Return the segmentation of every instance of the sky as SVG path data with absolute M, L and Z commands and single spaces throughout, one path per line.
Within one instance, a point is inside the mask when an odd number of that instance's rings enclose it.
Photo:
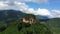
M 22 12 L 30 14 L 39 15 L 46 16 L 50 18 L 60 18 L 60 0 L 0 0 L 0 10 L 7 10 L 7 9 L 20 10 Z

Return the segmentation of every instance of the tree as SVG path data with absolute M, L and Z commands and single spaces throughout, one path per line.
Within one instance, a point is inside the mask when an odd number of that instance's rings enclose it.
M 24 16 L 28 18 L 35 17 L 33 18 L 37 21 L 33 24 L 32 24 L 21 22 L 20 23 L 18 26 L 20 26 L 17 28 L 21 30 L 19 30 L 21 34 L 22 31 L 22 33 L 27 34 L 53 34 L 50 30 L 45 24 L 41 24 L 40 22 L 36 20 L 35 16 L 31 14 L 32 15 L 28 14 Z

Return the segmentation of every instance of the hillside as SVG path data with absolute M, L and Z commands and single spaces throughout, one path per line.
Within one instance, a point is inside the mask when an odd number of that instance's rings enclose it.
M 2 26 L 0 27 L 0 34 L 53 34 L 53 32 L 50 29 L 49 27 L 48 28 L 46 24 L 41 24 L 40 21 L 36 20 L 35 16 L 31 14 L 30 16 L 29 14 L 25 15 L 26 18 L 29 22 L 28 23 L 24 23 L 28 21 L 25 21 L 23 22 L 24 19 L 19 19 L 15 21 L 14 22 L 14 23 L 7 27 L 6 26 Z M 29 16 L 28 18 L 27 16 Z M 30 18 L 32 18 L 31 20 Z M 32 20 L 34 20 L 33 22 Z M 32 23 L 30 24 L 30 23 Z M 32 22 L 31 21 L 32 21 Z M 2 29 L 3 28 L 3 29 Z M 3 30 L 3 31 L 2 31 Z
M 22 17 L 25 13 L 22 12 L 17 10 L 0 10 L 0 25 L 2 25 L 7 26 L 8 24 L 8 26 L 13 23 L 15 23 L 13 22 L 20 18 L 22 18 Z
M 20 18 L 22 17 L 24 13 L 20 11 L 16 10 L 0 10 L 0 21 L 10 20 Z
M 8 26 L 11 24 L 14 23 L 14 21 L 16 21 L 17 19 L 21 19 L 23 15 L 24 16 L 26 13 L 23 13 L 22 11 L 18 11 L 18 10 L 0 10 L 0 25 L 5 25 L 6 26 L 6 24 L 8 24 Z M 46 16 L 39 16 L 39 15 L 35 15 L 37 19 L 41 19 L 42 20 L 43 19 L 44 20 L 48 19 Z M 43 18 L 41 19 L 41 18 Z M 45 19 L 46 18 L 46 19 Z
M 47 29 L 46 30 L 41 28 L 47 28 L 45 26 L 42 25 L 39 25 L 39 26 L 38 25 L 33 25 L 29 27 L 22 28 L 21 30 L 18 30 L 17 26 L 14 25 L 10 26 L 7 29 L 2 32 L 0 32 L 0 34 L 23 34 L 26 33 L 27 34 L 27 32 L 31 32 L 29 33 L 30 34 L 30 33 L 34 33 L 34 34 L 40 34 L 41 31 L 41 34 L 45 34 L 46 31 L 46 34 L 52 34 L 49 30 L 49 29 Z M 40 31 L 38 30 L 40 26 Z M 38 29 L 35 28 L 38 28 Z M 36 30 L 35 30 L 36 29 Z M 35 32 L 36 31 L 36 32 Z
M 52 27 L 52 31 L 55 33 L 53 34 L 60 34 L 60 18 L 54 18 L 52 19 L 51 19 L 46 22 L 50 27 L 51 29 Z

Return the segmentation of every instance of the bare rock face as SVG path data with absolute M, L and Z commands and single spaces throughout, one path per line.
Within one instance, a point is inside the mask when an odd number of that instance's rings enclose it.
M 21 20 L 21 21 L 23 21 L 18 24 L 18 28 L 19 32 L 22 28 L 26 27 L 25 28 L 32 26 L 30 25 L 36 22 L 34 21 L 36 20 L 34 15 L 30 14 L 26 14 L 26 16 L 25 14 Z
M 18 31 L 19 31 L 23 33 L 24 34 L 53 34 L 50 30 L 46 25 L 40 23 L 40 21 L 36 20 L 35 16 L 31 14 L 27 14 L 24 16 L 23 17 L 20 22 L 20 20 L 19 19 L 20 23 L 18 25 Z M 22 31 L 23 31 L 24 32 L 22 32 Z
M 35 22 L 35 18 L 36 19 L 34 15 L 30 14 L 26 14 L 22 19 L 23 22 L 31 24 Z

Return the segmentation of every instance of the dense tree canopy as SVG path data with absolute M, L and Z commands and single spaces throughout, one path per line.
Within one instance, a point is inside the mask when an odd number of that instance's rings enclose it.
M 20 23 L 20 26 L 18 27 L 19 29 L 18 30 L 24 34 L 24 33 L 27 34 L 51 34 L 53 33 L 49 30 L 48 26 L 47 28 L 44 24 L 37 23 L 30 25 L 31 24 Z
M 36 17 L 34 15 L 31 14 L 26 14 L 25 16 L 22 17 L 27 17 L 27 18 L 30 18 L 33 17 L 35 19 L 35 23 L 34 24 L 25 23 L 22 21 L 22 19 L 18 19 L 17 22 L 15 21 L 15 23 L 9 26 L 6 29 L 4 27 L 2 27 L 4 31 L 3 32 L 0 32 L 0 34 L 53 34 L 51 31 L 45 24 L 41 24 L 40 21 L 36 20 Z M 18 24 L 16 25 L 16 24 Z M 1 28 L 0 29 L 1 29 Z M 5 29 L 5 30 L 4 29 Z
M 36 17 L 32 14 L 26 14 L 22 17 L 30 18 L 32 18 L 36 19 Z
M 50 30 L 46 25 L 42 24 L 36 20 L 36 23 L 33 24 L 25 23 L 21 21 L 18 25 L 18 30 L 23 34 L 53 34 Z M 31 14 L 26 14 L 25 17 L 29 17 L 27 18 L 34 17 L 35 19 L 35 16 Z

